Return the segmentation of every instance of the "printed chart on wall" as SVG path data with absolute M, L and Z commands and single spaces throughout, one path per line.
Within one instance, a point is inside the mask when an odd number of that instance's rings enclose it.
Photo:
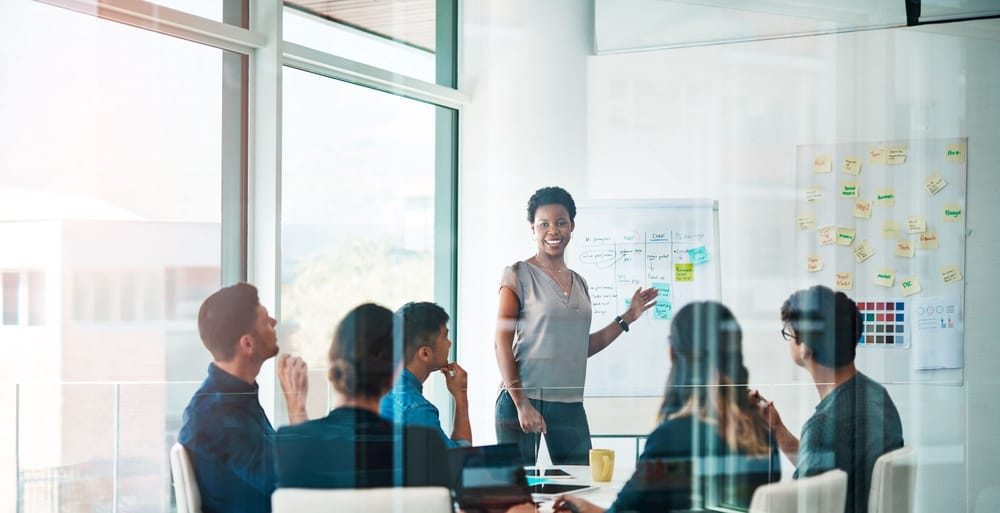
M 859 342 L 858 367 L 882 381 L 961 382 L 963 378 L 964 290 L 967 138 L 869 142 L 798 146 L 797 151 L 798 199 L 796 225 L 801 272 L 811 280 L 845 292 L 857 302 L 866 323 Z
M 627 308 L 633 294 L 638 287 L 655 287 L 659 292 L 657 303 L 608 348 L 589 359 L 585 396 L 657 396 L 662 394 L 669 368 L 667 336 L 674 313 L 690 301 L 720 298 L 720 269 L 718 255 L 717 203 L 713 200 L 636 200 L 586 203 L 579 205 L 572 244 L 568 247 L 568 264 L 587 280 L 593 308 L 592 331 L 605 326 Z

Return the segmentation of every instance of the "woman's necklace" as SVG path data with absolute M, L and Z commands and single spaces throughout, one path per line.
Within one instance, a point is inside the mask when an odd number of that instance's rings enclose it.
M 562 276 L 563 270 L 555 270 L 544 262 L 541 258 L 536 257 L 536 261 L 540 263 L 545 270 L 551 275 L 565 296 L 569 296 L 570 290 L 572 283 L 572 276 L 568 275 L 569 279 L 565 287 L 560 277 Z

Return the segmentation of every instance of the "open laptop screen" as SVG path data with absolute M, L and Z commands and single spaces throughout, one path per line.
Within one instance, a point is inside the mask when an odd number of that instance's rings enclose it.
M 531 501 L 531 494 L 516 444 L 501 444 L 491 446 L 463 447 L 450 449 L 451 465 L 453 472 L 453 484 L 460 507 L 468 513 L 503 510 L 510 506 Z

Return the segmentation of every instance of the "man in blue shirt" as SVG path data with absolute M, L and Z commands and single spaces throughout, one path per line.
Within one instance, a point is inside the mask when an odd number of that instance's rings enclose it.
M 848 474 L 845 513 L 866 513 L 873 466 L 879 456 L 903 446 L 902 426 L 898 412 L 886 389 L 857 370 L 854 363 L 858 341 L 864 332 L 863 319 L 855 303 L 842 292 L 835 292 L 824 286 L 815 286 L 809 289 L 797 291 L 788 298 L 781 308 L 781 317 L 785 324 L 781 334 L 788 342 L 793 361 L 810 373 L 821 399 L 815 411 L 802 428 L 801 439 L 797 438 L 788 430 L 771 402 L 763 401 L 762 407 L 774 427 L 779 447 L 796 467 L 794 478 L 814 476 L 835 468 L 843 470 Z M 756 399 L 764 401 L 755 390 Z
M 392 390 L 380 403 L 380 412 L 383 417 L 404 425 L 420 425 L 437 429 L 448 447 L 471 446 L 472 440 L 467 391 L 467 372 L 456 363 L 448 363 L 451 342 L 448 337 L 448 315 L 440 306 L 429 302 L 412 302 L 405 305 L 395 313 L 395 321 L 401 329 L 405 354 L 404 367 Z M 454 426 L 451 437 L 447 436 L 441 427 L 438 409 L 423 396 L 423 384 L 433 371 L 440 371 L 445 379 L 446 387 L 455 400 Z
M 274 431 L 259 402 L 256 378 L 264 362 L 278 354 L 275 320 L 261 304 L 255 287 L 244 282 L 220 290 L 208 297 L 201 306 L 198 318 L 199 335 L 213 358 L 206 378 L 185 409 L 178 441 L 191 455 L 204 513 L 267 513 L 271 511 L 270 497 L 275 488 Z M 286 399 L 290 424 L 308 421 L 305 408 L 308 385 L 306 364 L 299 358 L 285 354 L 278 360 L 278 376 Z

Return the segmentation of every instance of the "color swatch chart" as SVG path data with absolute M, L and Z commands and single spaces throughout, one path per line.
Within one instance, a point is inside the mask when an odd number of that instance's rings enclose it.
M 880 300 L 858 300 L 857 304 L 864 321 L 864 332 L 859 341 L 859 345 L 888 345 L 898 347 L 908 347 L 908 337 L 906 331 L 906 303 L 903 299 L 892 300 L 882 299 Z

